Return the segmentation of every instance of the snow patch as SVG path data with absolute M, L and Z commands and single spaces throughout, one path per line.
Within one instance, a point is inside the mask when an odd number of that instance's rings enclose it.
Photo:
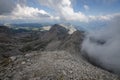
M 69 25 L 61 24 L 60 25 L 70 31 L 67 32 L 70 34 L 71 34 L 76 31 L 76 29 L 73 25 Z
M 52 26 L 45 26 L 41 28 L 41 31 L 49 31 L 51 27 Z

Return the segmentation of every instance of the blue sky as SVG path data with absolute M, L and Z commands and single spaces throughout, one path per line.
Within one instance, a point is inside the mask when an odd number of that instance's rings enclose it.
M 120 0 L 76 0 L 76 3 L 73 5 L 75 10 L 78 11 L 80 10 L 81 11 L 87 14 L 94 15 L 101 15 L 102 13 L 102 15 L 114 13 L 120 12 Z M 91 8 L 90 9 L 89 11 L 85 11 L 84 7 L 82 6 L 87 5 Z
M 102 15 L 115 13 L 119 13 L 120 11 L 120 0 L 71 0 L 72 4 L 73 7 L 76 12 L 80 11 L 86 14 L 87 15 Z M 40 5 L 38 0 L 29 0 L 28 2 L 27 0 L 27 5 L 35 8 L 43 9 L 51 13 L 54 11 L 48 7 L 44 6 L 41 6 L 41 3 Z M 84 5 L 86 5 L 90 8 L 89 9 L 88 11 L 85 10 Z M 47 1 L 46 2 L 47 4 Z
M 54 23 L 59 22 L 73 23 L 86 24 L 93 23 L 97 21 L 105 22 L 111 20 L 115 17 L 120 15 L 120 0 L 0 0 L 0 23 L 6 23 L 23 22 L 31 23 L 44 22 L 50 22 Z

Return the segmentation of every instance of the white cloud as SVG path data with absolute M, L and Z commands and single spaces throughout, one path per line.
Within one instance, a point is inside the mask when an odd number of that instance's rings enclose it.
M 115 15 L 116 14 L 106 15 L 101 15 L 97 16 L 91 15 L 86 15 L 80 11 L 76 12 L 75 11 L 72 5 L 71 0 L 38 0 L 40 4 L 40 5 L 47 6 L 47 7 L 52 9 L 55 12 L 51 12 L 54 14 L 51 14 L 48 12 L 42 9 L 34 8 L 35 7 L 30 7 L 25 4 L 26 2 L 26 0 L 24 0 L 21 2 L 20 2 L 21 0 L 19 0 L 18 4 L 16 5 L 14 9 L 12 8 L 10 12 L 8 10 L 6 10 L 10 13 L 6 15 L 7 14 L 4 14 L 0 15 L 0 19 L 1 21 L 4 20 L 8 20 L 8 18 L 12 20 L 27 20 L 36 21 L 34 20 L 38 21 L 36 20 L 46 21 L 46 20 L 50 21 L 54 20 L 53 21 L 55 20 L 71 22 L 71 21 L 84 22 L 88 22 L 100 20 L 102 21 L 103 20 L 111 20 Z M 88 5 L 86 5 L 82 6 L 86 9 L 84 10 L 88 10 L 90 9 Z M 5 2 L 3 0 L 1 1 Z M 96 1 L 98 0 L 94 0 Z
M 89 6 L 87 5 L 85 5 L 83 6 L 85 10 L 89 10 Z
M 120 13 L 116 13 L 114 14 L 103 15 L 95 16 L 88 16 L 90 22 L 91 21 L 98 21 L 96 20 L 105 21 L 109 21 L 113 19 L 114 17 L 119 16 L 120 16 Z
M 30 18 L 43 17 L 50 17 L 50 14 L 43 10 L 40 10 L 37 8 L 30 7 L 26 6 L 22 6 L 18 4 L 17 5 L 17 6 L 12 13 L 12 15 L 13 15 L 17 18 L 21 18 L 19 19 L 26 18 Z
M 41 5 L 46 6 L 55 10 L 56 15 L 60 17 L 62 21 L 63 20 L 72 21 L 87 22 L 95 21 L 100 20 L 102 21 L 107 20 L 105 21 L 110 20 L 117 14 L 105 15 L 100 15 L 96 16 L 92 15 L 86 15 L 80 11 L 79 12 L 75 12 L 72 6 L 71 0 L 38 0 Z M 90 9 L 88 5 L 86 5 L 82 6 L 86 9 L 84 10 L 89 10 Z
M 57 20 L 60 18 L 56 16 L 56 17 L 51 15 L 47 12 L 41 9 L 40 11 L 40 9 L 31 7 L 24 5 L 17 4 L 16 7 L 15 9 L 14 7 L 14 9 L 10 14 L 6 15 L 0 15 L 0 20 L 5 20 L 5 19 L 9 20 L 7 19 L 16 20 L 24 20 L 22 21 L 27 20 L 32 20 L 30 21 L 35 20 L 37 20 L 35 21 L 40 20 L 51 20 L 49 19 L 53 20 Z
M 50 8 L 54 9 L 55 10 L 57 15 L 59 15 L 61 19 L 67 20 L 71 20 L 84 21 L 88 21 L 87 17 L 81 12 L 79 11 L 80 12 L 75 12 L 73 8 L 70 0 L 39 0 L 39 1 L 41 5 L 48 6 Z
M 61 5 L 60 10 L 61 14 L 60 12 L 61 17 L 62 17 L 66 20 L 74 20 L 77 21 L 75 20 L 80 21 L 87 21 L 87 17 L 81 12 L 74 12 L 73 8 L 70 6 L 62 6 Z
M 106 28 L 103 28 L 103 30 L 98 30 L 93 32 L 93 31 L 87 36 L 82 45 L 82 50 L 86 51 L 88 53 L 84 53 L 82 54 L 88 58 L 88 59 L 97 64 L 103 68 L 107 69 L 116 73 L 119 73 L 120 75 L 120 34 L 119 36 L 120 32 L 120 15 L 117 15 L 117 13 L 114 17 L 109 23 Z

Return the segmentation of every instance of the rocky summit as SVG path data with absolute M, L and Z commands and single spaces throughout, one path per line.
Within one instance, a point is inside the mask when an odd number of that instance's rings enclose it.
M 65 27 L 61 25 L 57 24 L 55 24 L 48 30 L 34 30 L 36 31 L 31 30 L 15 29 L 9 28 L 6 26 L 0 26 L 0 80 L 120 80 L 120 79 L 119 75 L 114 74 L 95 66 L 89 63 L 81 54 L 81 45 L 84 38 L 84 31 L 76 30 L 71 30 L 74 31 L 70 34 L 68 29 Z

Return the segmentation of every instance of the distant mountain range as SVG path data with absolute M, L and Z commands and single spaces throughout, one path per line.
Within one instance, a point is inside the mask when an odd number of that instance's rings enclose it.
M 53 25 L 48 23 L 47 24 L 41 23 L 25 23 L 15 24 L 11 24 L 7 23 L 2 25 L 8 26 L 21 27 L 40 27 L 44 26 Z
M 55 25 L 52 23 L 26 23 L 12 24 L 6 23 L 4 24 L 0 24 L 2 26 L 3 25 L 4 26 L 8 26 L 10 28 L 19 29 L 19 28 L 23 29 L 34 30 L 42 28 L 41 27 L 46 27 L 47 28 L 49 26 Z M 61 25 L 62 25 L 62 26 L 67 28 L 68 29 L 75 28 L 79 30 L 83 30 L 82 31 L 86 30 L 84 27 L 72 24 L 68 23 L 57 23 Z M 44 29 L 46 28 L 43 28 Z M 70 31 L 70 33 L 71 33 L 71 32 Z
M 64 49 L 68 49 L 73 51 L 77 51 L 78 53 L 79 49 L 79 44 L 81 43 L 83 35 L 83 32 L 78 30 L 71 25 L 67 26 L 62 24 L 56 24 L 52 26 L 46 26 L 40 27 L 35 30 L 36 27 L 31 28 L 33 29 L 27 29 L 26 27 L 22 28 L 24 27 L 12 27 L 12 29 L 9 25 L 8 27 L 6 26 L 0 26 L 0 42 L 1 48 L 0 52 L 5 54 L 5 53 L 10 55 L 14 55 L 11 51 L 17 50 L 17 52 L 13 52 L 16 53 L 14 54 L 21 53 L 31 50 L 29 51 L 36 50 L 47 50 Z M 12 49 L 9 50 L 10 46 L 7 46 L 8 44 L 12 46 Z M 3 45 L 5 46 L 3 49 Z M 30 28 L 29 26 L 28 28 Z M 12 54 L 10 54 L 11 52 Z M 5 49 L 6 48 L 8 49 Z

